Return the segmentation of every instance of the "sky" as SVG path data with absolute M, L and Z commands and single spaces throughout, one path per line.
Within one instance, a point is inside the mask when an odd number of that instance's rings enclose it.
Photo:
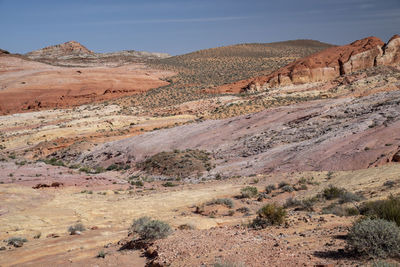
M 341 45 L 369 36 L 377 36 L 385 42 L 394 34 L 400 34 L 400 0 L 226 0 L 149 0 L 145 1 L 125 0 L 0 0 L 0 47 L 14 53 L 23 53 L 72 40 L 77 41 L 96 52 L 108 52 L 124 50 L 132 50 L 169 53 L 175 55 L 208 48 L 241 43 L 262 43 L 298 39 L 311 39 Z

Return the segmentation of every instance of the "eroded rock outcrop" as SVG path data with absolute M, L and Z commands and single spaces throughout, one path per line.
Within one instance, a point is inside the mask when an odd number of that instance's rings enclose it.
M 30 52 L 25 55 L 32 59 L 33 59 L 45 57 L 49 57 L 54 58 L 66 56 L 77 55 L 91 55 L 95 53 L 84 46 L 78 42 L 74 41 L 70 41 L 65 43 L 46 47 L 45 48 Z
M 5 54 L 9 54 L 11 53 L 5 50 L 1 49 L 0 50 L 0 55 Z
M 394 35 L 387 44 L 376 37 L 370 37 L 359 40 L 345 46 L 333 47 L 294 62 L 274 72 L 269 75 L 243 81 L 236 82 L 237 86 L 241 86 L 240 91 L 259 91 L 264 89 L 295 84 L 301 84 L 313 82 L 323 82 L 332 80 L 340 76 L 375 66 L 384 65 L 398 65 L 400 62 L 400 35 Z
M 378 57 L 376 63 L 378 65 L 395 65 L 400 63 L 400 36 L 398 35 L 394 35 L 384 47 L 382 56 Z

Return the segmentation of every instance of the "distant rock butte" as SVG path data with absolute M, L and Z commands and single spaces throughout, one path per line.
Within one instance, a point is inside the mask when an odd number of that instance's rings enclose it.
M 340 76 L 375 66 L 384 65 L 396 65 L 400 63 L 400 35 L 394 35 L 387 44 L 376 37 L 370 37 L 342 46 L 329 48 L 322 51 L 296 61 L 268 75 L 239 81 L 231 84 L 220 86 L 217 91 L 224 92 L 232 92 L 236 93 L 249 91 L 252 92 L 275 87 L 314 82 L 323 82 L 332 80 Z
M 5 54 L 9 54 L 11 53 L 5 50 L 1 49 L 0 50 L 0 55 Z
M 78 42 L 74 41 L 70 41 L 65 43 L 46 47 L 35 51 L 30 52 L 26 54 L 29 58 L 52 57 L 56 57 L 74 55 L 91 55 L 95 53 L 84 46 Z

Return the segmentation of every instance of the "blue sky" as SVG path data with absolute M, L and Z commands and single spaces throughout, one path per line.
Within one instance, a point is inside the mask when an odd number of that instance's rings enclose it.
M 256 0 L 153 0 L 144 1 L 110 0 L 0 0 L 0 24 L 1 28 L 0 47 L 15 53 L 23 53 L 51 45 L 73 40 L 80 42 L 95 52 L 107 52 L 131 49 L 135 50 L 165 52 L 172 54 L 180 54 L 207 48 L 240 43 L 261 42 L 270 42 L 294 39 L 313 39 L 336 44 L 344 44 L 365 37 L 373 35 L 386 41 L 393 35 L 400 32 L 400 0 L 282 0 L 278 1 Z

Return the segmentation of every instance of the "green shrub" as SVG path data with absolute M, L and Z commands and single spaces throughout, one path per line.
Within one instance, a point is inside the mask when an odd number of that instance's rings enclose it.
M 26 238 L 18 237 L 12 237 L 7 240 L 7 244 L 10 245 L 17 247 L 21 247 L 23 243 L 27 242 L 28 240 Z
M 68 229 L 68 233 L 69 231 L 71 235 L 77 234 L 75 233 L 79 232 L 82 232 L 86 230 L 85 226 L 81 223 L 78 223 L 74 225 L 69 227 Z
M 175 184 L 169 181 L 164 183 L 163 182 L 162 186 L 167 187 L 174 187 L 179 185 L 177 184 Z
M 286 185 L 281 188 L 283 192 L 293 192 L 294 190 L 294 188 L 293 187 L 289 185 Z
M 286 215 L 287 215 L 286 211 L 283 207 L 279 206 L 275 203 L 271 204 L 268 204 L 264 206 L 257 212 L 257 216 L 253 221 L 251 225 L 252 227 L 257 229 L 262 228 L 266 228 L 267 226 L 274 225 L 279 225 L 285 222 Z
M 316 198 L 310 198 L 302 200 L 298 200 L 291 197 L 287 199 L 285 204 L 284 207 L 287 208 L 292 207 L 296 207 L 296 210 L 310 211 L 314 211 L 314 204 L 319 200 Z
M 394 187 L 395 184 L 396 186 L 396 182 L 391 180 L 387 180 L 389 181 L 384 182 L 383 186 L 391 188 Z
M 276 189 L 275 185 L 271 184 L 267 186 L 266 185 L 265 191 L 268 195 L 269 194 L 274 190 Z
M 358 202 L 362 200 L 362 198 L 361 196 L 354 193 L 343 190 L 342 194 L 339 197 L 339 202 L 341 203 Z
M 119 166 L 115 164 L 113 164 L 109 165 L 106 169 L 108 171 L 119 170 Z
M 98 252 L 97 257 L 98 258 L 105 258 L 106 254 L 103 250 L 102 250 Z
M 241 193 L 241 197 L 244 198 L 250 198 L 254 197 L 258 195 L 258 189 L 255 187 L 251 186 L 247 186 L 247 187 L 242 188 L 240 192 Z
M 87 166 L 82 166 L 84 167 L 79 168 L 79 171 L 87 173 L 91 173 L 92 171 L 92 169 L 91 168 Z
M 283 181 L 278 184 L 278 188 L 281 188 L 285 186 L 290 185 L 286 182 Z
M 336 199 L 340 197 L 344 192 L 345 190 L 341 188 L 340 188 L 330 185 L 330 186 L 324 189 L 322 193 L 323 197 L 328 200 Z
M 250 213 L 250 209 L 247 207 L 243 207 L 236 209 L 236 211 L 246 214 L 249 214 Z
M 400 197 L 390 196 L 388 199 L 384 200 L 372 201 L 364 203 L 360 208 L 360 213 L 371 218 L 377 218 L 384 219 L 388 221 L 393 221 L 400 227 Z
M 55 159 L 57 158 L 52 158 L 50 159 L 46 159 L 43 161 L 47 164 L 49 164 L 55 166 L 65 166 L 65 164 L 60 160 Z
M 334 214 L 338 216 L 352 216 L 359 215 L 359 211 L 357 208 L 353 207 L 344 207 L 340 205 L 336 204 L 332 204 L 328 206 L 323 208 L 322 211 L 323 214 Z
M 400 265 L 399 265 L 396 263 L 392 263 L 381 261 L 376 261 L 378 262 L 374 262 L 371 266 L 372 267 L 400 267 Z
M 350 230 L 346 240 L 349 247 L 359 254 L 366 255 L 373 257 L 384 258 L 393 256 L 394 257 L 400 255 L 400 230 L 395 223 L 380 219 L 365 219 L 354 224 Z
M 151 218 L 147 217 L 142 217 L 134 221 L 131 227 L 131 231 L 137 233 L 142 240 L 149 241 L 155 240 L 167 237 L 172 231 L 171 227 L 166 223 L 162 221 L 156 220 L 152 220 Z
M 137 181 L 130 181 L 130 184 L 135 186 L 140 187 L 144 186 L 144 185 L 143 181 L 139 180 Z
M 234 204 L 232 200 L 228 198 L 222 198 L 218 199 L 215 199 L 210 201 L 205 204 L 210 205 L 224 205 L 230 208 L 233 208 L 234 206 Z

